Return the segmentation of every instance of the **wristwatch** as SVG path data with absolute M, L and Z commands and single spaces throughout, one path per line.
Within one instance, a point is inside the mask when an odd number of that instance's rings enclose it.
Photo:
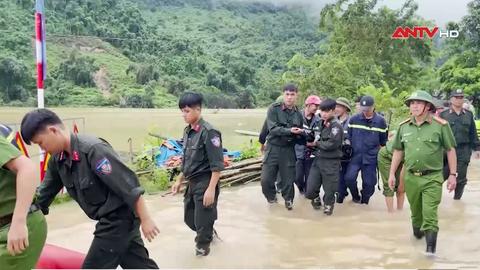
M 452 176 L 458 177 L 458 172 L 454 172 L 456 173 L 450 173 L 451 177 Z

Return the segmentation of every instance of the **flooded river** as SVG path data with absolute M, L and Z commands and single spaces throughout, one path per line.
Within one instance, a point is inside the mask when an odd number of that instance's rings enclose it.
M 146 197 L 150 210 L 161 231 L 160 236 L 151 243 L 146 243 L 151 255 L 157 262 L 161 268 L 409 268 L 476 269 L 480 264 L 480 160 L 473 160 L 470 167 L 469 176 L 470 181 L 462 201 L 455 201 L 445 190 L 439 210 L 440 226 L 436 257 L 425 257 L 425 240 L 415 240 L 411 233 L 410 214 L 407 201 L 404 210 L 391 214 L 387 214 L 383 197 L 378 189 L 368 206 L 354 204 L 348 201 L 342 205 L 337 205 L 333 216 L 328 217 L 312 209 L 309 201 L 299 196 L 296 197 L 293 211 L 286 211 L 282 199 L 278 205 L 268 205 L 263 197 L 259 183 L 254 183 L 235 188 L 223 189 L 220 197 L 219 208 L 219 219 L 215 226 L 222 240 L 214 242 L 210 256 L 203 258 L 194 257 L 194 233 L 183 224 L 182 196 L 172 196 L 162 197 L 158 195 Z M 49 227 L 48 243 L 55 244 L 82 252 L 87 252 L 91 240 L 95 222 L 88 220 L 74 202 L 54 207 L 48 217 Z
M 103 138 L 110 142 L 117 151 L 125 152 L 129 150 L 128 139 L 132 139 L 134 152 L 142 150 L 145 139 L 149 138 L 148 133 L 152 132 L 166 137 L 181 138 L 183 130 L 186 125 L 183 120 L 180 110 L 176 109 L 131 109 L 109 108 L 52 108 L 62 119 L 78 118 L 75 121 L 81 132 L 92 134 Z M 224 144 L 229 150 L 240 149 L 247 144 L 253 137 L 238 135 L 234 130 L 245 130 L 260 131 L 266 115 L 266 109 L 253 109 L 249 110 L 231 109 L 213 110 L 205 109 L 203 117 L 221 131 Z M 25 113 L 33 108 L 22 108 L 0 107 L 0 123 L 20 123 Z M 73 120 L 69 120 L 64 122 L 71 128 Z M 36 152 L 36 147 L 30 150 Z

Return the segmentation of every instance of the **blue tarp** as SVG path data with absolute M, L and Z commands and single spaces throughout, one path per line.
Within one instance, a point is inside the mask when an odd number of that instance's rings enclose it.
M 160 146 L 155 157 L 155 163 L 157 167 L 162 167 L 167 160 L 171 157 L 173 156 L 182 155 L 183 153 L 183 146 L 177 141 L 173 139 L 168 139 Z M 174 148 L 170 149 L 166 146 L 165 147 L 165 143 L 167 143 L 173 147 Z
M 155 163 L 157 167 L 163 167 L 165 163 L 170 157 L 175 156 L 181 156 L 183 153 L 183 146 L 179 141 L 172 139 L 167 139 L 169 140 L 165 140 L 163 144 L 154 151 L 156 152 L 155 159 Z M 241 156 L 241 152 L 239 151 L 226 151 L 224 148 L 224 156 L 227 156 L 233 159 L 239 158 Z M 169 144 L 172 148 L 173 149 L 168 148 L 165 144 Z

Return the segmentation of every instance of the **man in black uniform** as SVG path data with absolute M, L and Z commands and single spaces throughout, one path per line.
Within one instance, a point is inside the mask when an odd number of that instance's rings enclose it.
M 217 203 L 220 190 L 218 184 L 221 172 L 224 168 L 223 159 L 223 153 L 221 133 L 215 129 L 207 122 L 202 119 L 201 115 L 202 103 L 203 99 L 201 95 L 196 93 L 186 93 L 179 99 L 179 107 L 182 111 L 185 122 L 189 125 L 185 128 L 183 137 L 184 145 L 184 152 L 182 166 L 182 172 L 172 187 L 172 193 L 177 194 L 184 179 L 188 181 L 184 199 L 184 221 L 191 229 L 197 233 L 195 239 L 197 256 L 207 256 L 210 251 L 210 244 L 212 240 L 214 232 L 214 223 L 217 218 Z
M 456 200 L 460 200 L 463 194 L 465 186 L 467 183 L 467 171 L 473 150 L 475 154 L 475 158 L 480 159 L 480 142 L 477 133 L 473 113 L 463 108 L 464 102 L 464 94 L 462 89 L 456 89 L 450 95 L 451 107 L 443 111 L 440 115 L 440 117 L 448 121 L 453 132 L 457 144 L 456 148 L 457 162 L 457 170 L 458 174 L 457 179 L 457 184 L 455 189 L 454 198 Z M 445 162 L 444 171 L 444 179 L 448 179 L 450 173 L 448 167 L 448 162 Z
M 88 269 L 115 268 L 119 265 L 124 268 L 141 268 L 158 269 L 157 264 L 150 258 L 147 250 L 144 246 L 139 230 L 140 225 L 145 237 L 150 241 L 160 232 L 149 214 L 144 200 L 141 196 L 144 192 L 134 172 L 121 162 L 120 158 L 106 141 L 95 137 L 70 133 L 56 114 L 48 109 L 38 109 L 25 114 L 21 124 L 21 135 L 27 144 L 33 142 L 52 155 L 45 177 L 38 191 L 37 203 L 44 214 L 48 214 L 50 205 L 62 188 L 66 187 L 69 194 L 80 206 L 89 218 L 98 221 L 94 234 L 94 238 L 82 267 Z
M 285 200 L 285 207 L 289 210 L 293 210 L 294 188 L 293 184 L 296 172 L 295 167 L 296 161 L 295 148 L 295 144 L 300 142 L 304 138 L 303 121 L 303 117 L 295 104 L 297 99 L 298 91 L 296 86 L 288 83 L 284 88 L 284 98 L 283 102 L 274 103 L 269 108 L 267 114 L 267 123 L 268 133 L 267 140 L 268 142 L 264 154 L 261 179 L 262 191 L 269 203 L 277 203 L 276 197 L 275 182 L 278 172 L 280 172 L 282 195 Z
M 306 198 L 311 199 L 311 203 L 314 209 L 320 209 L 321 205 L 321 200 L 319 194 L 322 185 L 325 193 L 323 200 L 325 205 L 324 212 L 327 215 L 332 215 L 335 201 L 335 193 L 337 192 L 338 186 L 341 159 L 343 155 L 342 150 L 343 137 L 344 137 L 342 125 L 335 117 L 335 113 L 336 101 L 332 99 L 325 99 L 320 105 L 321 120 L 316 131 L 314 140 L 316 149 L 315 156 L 308 180 L 307 187 Z

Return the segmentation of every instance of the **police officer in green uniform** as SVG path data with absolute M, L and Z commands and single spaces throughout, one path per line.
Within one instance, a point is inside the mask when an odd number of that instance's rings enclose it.
M 269 203 L 277 203 L 276 197 L 275 182 L 278 172 L 280 172 L 282 196 L 285 201 L 285 207 L 289 210 L 293 210 L 294 189 L 293 185 L 296 173 L 295 166 L 296 162 L 295 147 L 295 143 L 305 143 L 305 134 L 302 128 L 303 124 L 303 116 L 295 104 L 298 96 L 298 90 L 296 86 L 292 84 L 286 84 L 283 89 L 284 97 L 283 102 L 275 103 L 270 106 L 267 113 L 267 122 L 268 134 L 267 139 L 268 143 L 264 153 L 261 177 L 262 192 Z
M 335 200 L 335 193 L 337 193 L 340 170 L 340 163 L 343 155 L 342 150 L 342 146 L 344 134 L 342 126 L 335 116 L 336 101 L 332 99 L 327 99 L 322 101 L 319 108 L 320 112 L 321 120 L 316 131 L 314 142 L 315 144 L 315 156 L 308 180 L 307 187 L 306 198 L 311 199 L 311 203 L 314 209 L 320 209 L 321 205 L 320 193 L 320 189 L 323 185 L 324 193 L 323 199 L 324 203 L 324 214 L 331 215 L 333 212 Z
M 48 214 L 50 205 L 58 193 L 65 187 L 69 195 L 77 202 L 88 217 L 98 221 L 94 234 L 94 238 L 83 264 L 82 268 L 92 269 L 105 268 L 115 268 L 119 265 L 124 268 L 147 268 L 154 269 L 158 268 L 157 264 L 150 258 L 142 240 L 139 229 L 140 225 L 145 237 L 150 241 L 160 232 L 149 214 L 142 196 L 144 192 L 134 172 L 121 162 L 120 158 L 106 141 L 95 137 L 70 133 L 56 114 L 48 109 L 38 109 L 25 114 L 21 124 L 21 135 L 27 144 L 33 142 L 52 155 L 45 177 L 39 188 L 37 199 L 37 203 L 44 214 Z
M 189 125 L 185 128 L 183 137 L 184 151 L 182 166 L 182 172 L 175 183 L 172 187 L 172 193 L 177 194 L 184 179 L 188 181 L 184 197 L 184 221 L 196 234 L 195 240 L 196 244 L 196 256 L 207 256 L 210 251 L 210 244 L 215 233 L 214 227 L 214 223 L 217 218 L 217 203 L 220 190 L 218 184 L 221 172 L 224 168 L 223 157 L 223 151 L 221 133 L 201 118 L 202 103 L 203 99 L 201 95 L 196 93 L 186 93 L 179 99 L 179 107 L 182 111 L 185 122 Z
M 403 166 L 403 161 L 399 166 L 395 174 L 396 180 L 394 189 L 390 189 L 388 182 L 389 175 L 393 152 L 393 139 L 397 131 L 391 131 L 388 135 L 388 140 L 385 147 L 383 147 L 379 150 L 378 157 L 378 168 L 382 179 L 383 187 L 383 193 L 387 207 L 388 212 L 391 213 L 394 211 L 393 198 L 396 194 L 397 204 L 397 209 L 402 211 L 405 197 L 403 175 L 404 175 Z
M 480 159 L 480 144 L 476 130 L 475 123 L 472 112 L 463 108 L 464 102 L 464 95 L 463 90 L 457 89 L 452 92 L 450 96 L 451 107 L 440 114 L 440 117 L 448 121 L 453 132 L 457 145 L 456 149 L 457 159 L 457 168 L 458 172 L 457 185 L 455 189 L 454 198 L 456 200 L 460 200 L 463 194 L 465 186 L 467 182 L 467 171 L 470 160 L 472 154 L 472 150 L 475 151 L 475 157 Z M 444 178 L 446 179 L 449 174 L 448 167 L 444 166 Z
M 19 150 L 15 147 L 2 136 L 0 136 L 0 269 L 5 270 L 30 269 L 34 268 L 39 258 L 46 239 L 47 231 L 46 221 L 43 215 L 32 203 L 36 188 L 39 182 L 34 163 L 28 158 L 22 155 Z
M 409 106 L 412 117 L 401 123 L 393 143 L 394 151 L 389 176 L 389 186 L 392 190 L 395 185 L 395 174 L 403 158 L 405 170 L 405 189 L 410 206 L 413 230 L 414 236 L 419 239 L 426 235 L 426 253 L 435 253 L 438 229 L 438 206 L 441 200 L 443 179 L 442 172 L 444 151 L 446 152 L 450 171 L 447 187 L 450 192 L 454 190 L 456 185 L 456 166 L 455 139 L 447 121 L 435 116 L 430 112 L 435 109 L 432 96 L 424 91 L 415 91 L 406 101 L 406 105 Z

